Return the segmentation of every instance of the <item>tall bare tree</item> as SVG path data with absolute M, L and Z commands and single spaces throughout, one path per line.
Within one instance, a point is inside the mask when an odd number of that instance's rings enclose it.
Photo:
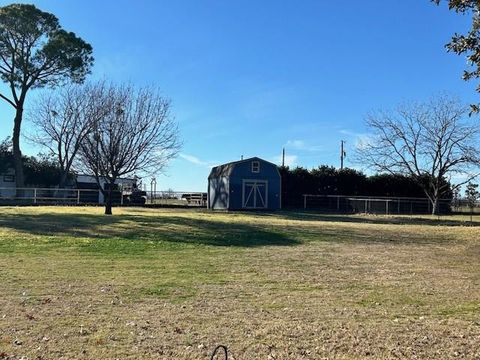
M 162 172 L 170 159 L 177 155 L 180 145 L 177 126 L 170 112 L 170 102 L 153 89 L 149 88 L 136 89 L 130 86 L 112 86 L 103 92 L 107 99 L 108 113 L 95 122 L 93 131 L 87 135 L 82 143 L 80 151 L 80 161 L 89 173 L 95 177 L 106 200 L 105 205 L 105 214 L 112 215 L 112 190 L 117 179 L 122 176 L 141 173 L 150 174 Z M 108 182 L 107 188 L 102 187 L 103 178 Z
M 357 149 L 358 160 L 365 165 L 371 166 L 380 172 L 397 173 L 411 176 L 421 186 L 432 205 L 432 213 L 437 214 L 441 197 L 451 190 L 451 184 L 452 176 L 461 176 L 462 179 L 453 188 L 459 187 L 476 177 L 480 161 L 479 134 L 479 127 L 467 116 L 469 108 L 456 99 L 444 95 L 433 98 L 426 103 L 412 103 L 399 106 L 394 111 L 381 111 L 373 113 L 367 116 L 366 123 L 372 135 L 370 139 L 360 144 Z
M 45 93 L 38 97 L 32 105 L 27 117 L 34 126 L 34 132 L 27 136 L 31 141 L 44 147 L 57 159 L 62 173 L 59 182 L 59 188 L 64 188 L 68 175 L 71 171 L 81 145 L 87 135 L 92 132 L 96 123 L 100 121 L 102 117 L 107 115 L 109 99 L 104 95 L 105 85 L 102 81 L 97 83 L 88 83 L 84 85 L 69 85 L 57 91 Z

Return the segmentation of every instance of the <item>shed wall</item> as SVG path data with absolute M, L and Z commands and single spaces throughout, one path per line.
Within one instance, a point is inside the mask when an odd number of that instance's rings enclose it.
M 251 161 L 237 164 L 233 170 L 230 179 L 230 203 L 229 209 L 236 210 L 243 208 L 242 198 L 243 192 L 243 180 L 263 180 L 268 182 L 268 209 L 276 210 L 280 209 L 281 187 L 281 179 L 277 167 L 273 164 L 264 161 L 260 160 L 252 160 L 260 162 L 260 173 L 253 173 L 251 169 Z
M 214 209 L 225 210 L 229 209 L 229 179 L 226 177 L 219 177 L 217 178 L 213 178 L 209 179 L 209 208 Z
M 276 210 L 281 208 L 281 177 L 276 165 L 259 158 L 253 158 L 243 161 L 235 162 L 222 165 L 213 169 L 209 177 L 208 186 L 208 204 L 210 209 L 231 210 L 239 210 L 244 209 L 244 183 L 250 181 L 256 180 L 265 182 L 268 190 L 267 205 L 265 209 L 272 210 Z M 252 172 L 252 162 L 259 162 L 260 167 L 258 172 Z M 253 208 L 254 204 L 248 204 Z M 249 197 L 249 202 L 253 199 Z M 257 205 L 258 209 L 262 208 Z

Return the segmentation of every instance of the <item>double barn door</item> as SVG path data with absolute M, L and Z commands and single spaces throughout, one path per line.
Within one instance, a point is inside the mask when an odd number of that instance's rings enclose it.
M 242 204 L 243 208 L 250 209 L 264 209 L 268 207 L 268 182 L 264 180 L 243 180 Z

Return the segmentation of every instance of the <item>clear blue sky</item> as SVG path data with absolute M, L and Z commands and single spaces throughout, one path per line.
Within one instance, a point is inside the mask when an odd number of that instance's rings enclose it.
M 341 139 L 347 140 L 347 153 L 351 154 L 356 143 L 365 133 L 363 119 L 368 110 L 391 107 L 404 100 L 422 100 L 443 90 L 461 96 L 467 102 L 475 102 L 474 84 L 460 80 L 466 59 L 445 51 L 444 46 L 454 32 L 463 32 L 468 28 L 470 19 L 449 11 L 445 5 L 437 7 L 428 0 L 406 0 L 330 1 L 324 0 L 280 1 L 276 0 L 208 1 L 110 0 L 106 1 L 80 0 L 58 1 L 33 1 L 40 9 L 54 13 L 66 30 L 73 31 L 92 44 L 96 61 L 92 76 L 159 86 L 173 102 L 173 111 L 179 124 L 184 145 L 180 155 L 158 179 L 158 189 L 201 191 L 206 189 L 206 178 L 212 165 L 252 156 L 258 156 L 279 163 L 282 147 L 286 147 L 288 163 L 310 168 L 320 164 L 339 165 L 339 144 Z M 13 110 L 1 103 L 0 139 L 11 134 Z M 24 153 L 36 154 L 39 150 L 22 141 Z M 30 131 L 26 122 L 22 130 Z

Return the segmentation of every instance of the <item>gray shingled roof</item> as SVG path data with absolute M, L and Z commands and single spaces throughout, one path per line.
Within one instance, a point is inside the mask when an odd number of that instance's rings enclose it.
M 266 161 L 257 157 L 253 157 L 247 159 L 231 162 L 213 167 L 208 178 L 215 178 L 220 177 L 229 176 L 233 170 L 236 164 L 237 164 L 254 160 Z

